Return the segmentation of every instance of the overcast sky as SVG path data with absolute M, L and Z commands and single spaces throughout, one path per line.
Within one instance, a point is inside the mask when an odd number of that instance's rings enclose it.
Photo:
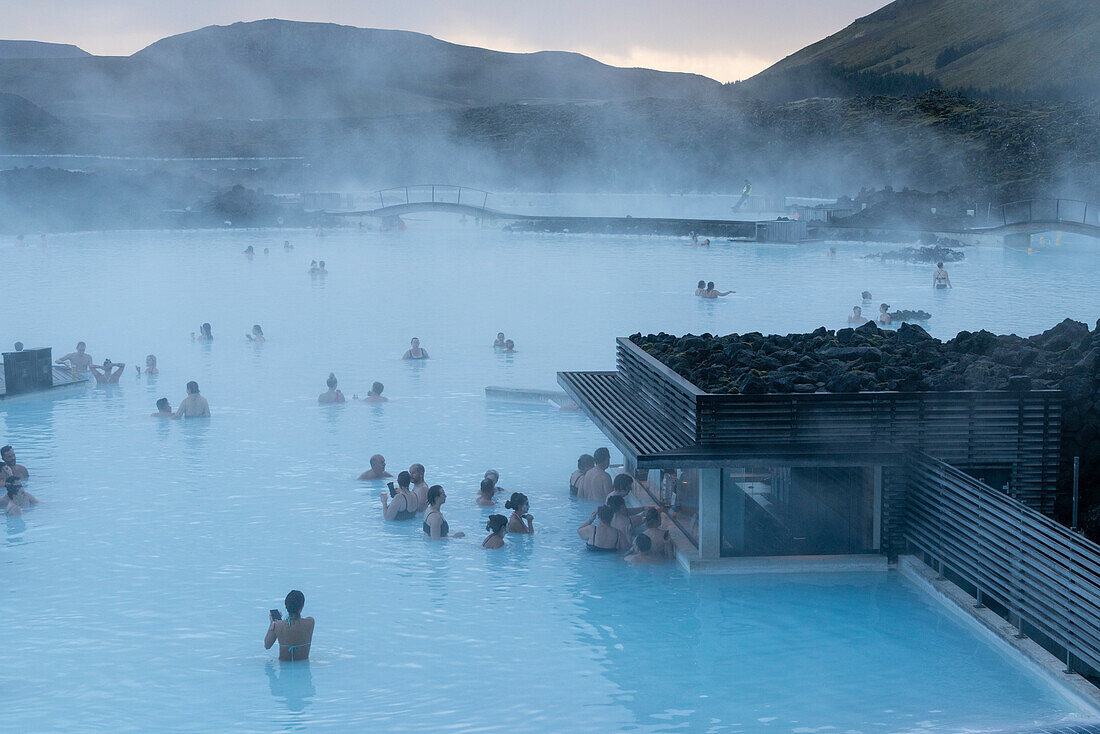
M 802 47 L 839 30 L 858 18 L 888 4 L 888 0 L 549 0 L 177 0 L 0 0 L 0 38 L 71 43 L 99 55 L 128 55 L 161 38 L 205 26 L 271 17 L 423 32 L 448 41 L 506 51 L 566 50 L 579 52 L 614 65 L 700 73 L 724 82 L 746 78 Z

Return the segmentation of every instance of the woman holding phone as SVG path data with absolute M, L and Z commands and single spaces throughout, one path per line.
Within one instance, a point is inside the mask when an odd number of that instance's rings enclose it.
M 270 649 L 277 640 L 279 644 L 279 661 L 295 661 L 308 660 L 316 620 L 311 617 L 302 618 L 301 614 L 305 599 L 304 594 L 298 590 L 291 590 L 284 600 L 288 618 L 284 621 L 278 609 L 270 610 L 270 624 L 264 642 L 265 649 Z

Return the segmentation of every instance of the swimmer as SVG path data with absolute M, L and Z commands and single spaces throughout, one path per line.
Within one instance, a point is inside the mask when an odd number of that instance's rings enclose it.
M 586 546 L 589 551 L 610 553 L 617 552 L 625 553 L 631 546 L 629 539 L 622 531 L 612 526 L 613 514 L 612 510 L 605 505 L 601 505 L 584 524 L 579 527 L 577 531 L 580 538 L 586 541 Z M 594 522 L 598 516 L 599 522 L 598 526 Z
M 505 347 L 503 351 L 504 354 L 513 354 L 517 353 L 513 340 L 507 339 L 505 343 Z
M 699 244 L 698 242 L 699 246 L 708 247 L 710 246 L 710 242 L 709 237 L 708 239 L 704 239 L 704 241 L 700 243 Z
M 488 549 L 498 549 L 504 547 L 504 537 L 508 524 L 508 520 L 503 515 L 493 514 L 488 519 L 486 526 L 486 530 L 491 534 L 483 540 L 482 547 Z
M 27 507 L 39 503 L 36 499 L 24 490 L 22 485 L 17 478 L 5 474 L 4 484 L 6 492 L 0 499 L 0 507 L 5 507 L 5 514 L 10 515 L 22 515 L 22 507 Z
M 497 484 L 499 481 L 499 474 L 495 469 L 490 469 L 485 472 L 484 477 L 492 482 L 494 489 L 494 494 L 504 492 L 505 490 Z
M 251 256 L 255 254 L 253 245 L 250 245 L 246 247 L 246 249 L 241 253 L 250 256 Z
M 420 342 L 417 337 L 413 337 L 410 342 L 410 348 L 402 355 L 402 360 L 425 360 L 430 358 L 429 354 L 425 350 L 420 347 Z
M 205 398 L 200 394 L 198 385 L 196 381 L 189 381 L 186 386 L 187 396 L 180 404 L 176 412 L 173 417 L 180 418 L 211 417 L 209 406 Z
M 384 387 L 381 382 L 375 381 L 372 386 L 370 391 L 366 397 L 362 398 L 363 401 L 377 403 L 388 402 L 388 398 L 384 397 L 382 394 Z
M 58 364 L 68 363 L 71 371 L 75 374 L 85 373 L 89 371 L 93 362 L 92 357 L 85 352 L 86 347 L 85 342 L 81 341 L 76 344 L 76 350 L 54 361 Z
M 854 325 L 858 326 L 867 323 L 868 319 L 862 316 L 862 308 L 856 305 L 853 309 L 852 314 L 848 317 L 847 322 L 850 325 Z
M 578 496 L 579 492 L 579 483 L 586 473 L 595 466 L 595 460 L 591 455 L 583 454 L 578 458 L 577 469 L 572 474 L 569 481 L 569 487 L 570 495 L 574 496 Z
M 150 417 L 161 418 L 168 418 L 170 419 L 174 417 L 170 404 L 167 398 L 163 397 L 156 401 L 157 412 L 152 413 Z
M 157 359 L 155 355 L 149 354 L 145 360 L 145 375 L 159 375 L 159 370 L 157 364 Z M 139 369 L 139 375 L 140 373 L 140 366 Z
M 386 462 L 384 457 L 380 454 L 376 454 L 371 456 L 369 460 L 370 468 L 362 473 L 358 478 L 359 481 L 365 481 L 392 478 L 392 474 L 386 472 Z
M 91 372 L 93 376 L 98 384 L 117 384 L 121 375 L 125 368 L 125 363 L 113 363 L 106 358 L 102 366 L 91 364 Z
M 610 454 L 608 449 L 600 446 L 593 454 L 595 465 L 585 473 L 578 485 L 578 498 L 603 503 L 613 487 L 612 479 L 607 470 L 610 465 Z
M 323 275 L 327 274 L 326 264 L 324 260 L 320 260 L 318 263 L 317 274 Z
M 419 500 L 415 493 L 410 490 L 411 479 L 408 472 L 403 471 L 398 474 L 396 488 L 393 482 L 389 482 L 389 492 L 381 492 L 380 496 L 383 506 L 383 514 L 385 519 L 389 521 L 403 521 L 415 518 L 419 504 Z
M 613 494 L 608 496 L 606 504 L 613 512 L 613 517 L 611 522 L 612 526 L 622 531 L 628 538 L 632 536 L 634 523 L 632 516 L 639 514 L 644 511 L 644 508 L 628 508 L 623 496 Z
M 29 478 L 29 472 L 26 467 L 17 463 L 15 451 L 11 445 L 5 445 L 0 450 L 0 462 L 2 462 L 2 468 L 7 470 L 12 476 L 19 480 L 24 480 Z
M 317 274 L 318 270 L 317 260 L 311 260 L 309 272 L 312 274 Z
M 937 269 L 933 275 L 933 285 L 935 289 L 940 289 L 953 288 L 948 273 L 944 268 L 942 262 L 936 262 Z
M 693 230 L 690 234 L 690 236 L 692 241 L 692 245 L 698 245 L 698 235 Z
M 495 340 L 493 344 L 494 349 L 504 348 L 506 341 L 504 332 L 498 332 Z
M 421 464 L 417 463 L 410 466 L 408 470 L 411 476 L 413 490 L 419 498 L 419 511 L 424 511 L 428 504 L 427 496 L 430 489 L 425 480 L 425 467 Z
M 478 506 L 487 507 L 496 505 L 494 498 L 495 493 L 495 488 L 492 480 L 488 478 L 484 478 L 481 482 L 478 494 L 475 501 Z
M 881 325 L 889 325 L 892 320 L 888 311 L 890 307 L 889 304 L 884 303 L 880 305 L 880 310 L 877 319 L 877 323 Z
M 196 340 L 203 341 L 213 341 L 211 326 L 208 322 L 204 322 L 200 327 L 199 334 Z M 195 333 L 193 331 L 191 335 L 193 341 L 196 339 Z
M 441 485 L 433 485 L 427 492 L 427 504 L 422 529 L 426 535 L 433 540 L 442 540 L 450 538 L 458 539 L 466 536 L 462 531 L 450 535 L 449 526 L 441 512 L 441 506 L 446 502 L 446 493 Z
M 285 240 L 283 244 L 283 247 L 285 251 L 289 251 L 293 249 L 293 245 L 291 244 L 289 240 Z
M 317 397 L 317 402 L 321 404 L 328 404 L 345 403 L 345 398 L 342 392 L 337 389 L 338 382 L 333 372 L 329 374 L 326 382 L 328 390 Z
M 266 340 L 261 327 L 258 323 L 253 326 L 250 334 L 246 334 L 246 338 L 250 341 L 261 343 L 266 341 Z
M 513 510 L 508 522 L 508 531 L 517 534 L 533 534 L 533 517 L 529 512 L 529 500 L 525 494 L 516 492 L 512 494 L 509 500 L 505 502 L 505 508 Z
M 700 280 L 697 285 L 697 288 L 695 292 L 695 296 L 704 297 L 707 289 L 706 286 L 706 281 Z
M 827 256 L 831 258 L 835 257 L 837 254 L 837 248 L 834 246 L 830 246 L 827 252 Z
M 715 299 L 719 297 L 724 297 L 735 292 L 733 290 L 724 292 L 716 290 L 714 282 L 708 282 L 703 297 L 707 299 Z
M 287 612 L 287 619 L 283 620 L 278 610 L 271 610 L 270 615 L 271 622 L 264 641 L 264 649 L 270 649 L 277 640 L 279 644 L 279 660 L 284 661 L 299 661 L 308 660 L 315 623 L 314 617 L 300 617 L 305 600 L 304 594 L 297 590 L 292 590 L 287 595 L 284 602 Z
M 653 552 L 651 539 L 646 534 L 640 534 L 635 540 L 630 552 L 625 556 L 625 560 L 630 563 L 643 563 L 647 564 L 658 563 L 662 563 L 666 558 Z
M 612 490 L 608 496 L 618 496 L 625 499 L 631 493 L 634 482 L 633 478 L 627 474 L 623 473 L 614 477 Z
M 653 555 L 670 558 L 673 554 L 674 548 L 670 538 L 669 531 L 661 528 L 662 520 L 660 512 L 656 507 L 651 507 L 645 510 L 644 517 L 645 530 L 641 533 L 650 539 Z
M 862 301 L 865 303 L 870 303 L 873 299 L 871 292 L 867 291 L 863 291 L 861 294 Z
M 269 255 L 270 253 L 270 251 L 268 247 L 265 247 L 263 252 L 265 255 Z

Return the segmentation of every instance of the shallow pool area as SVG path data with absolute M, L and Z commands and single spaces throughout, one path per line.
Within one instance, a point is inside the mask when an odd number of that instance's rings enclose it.
M 567 481 L 579 455 L 607 442 L 580 412 L 486 401 L 485 386 L 554 389 L 557 369 L 614 369 L 614 338 L 637 332 L 791 332 L 841 327 L 864 289 L 895 308 L 932 312 L 926 329 L 944 339 L 963 329 L 1033 334 L 1069 317 L 1093 324 L 1100 313 L 1100 246 L 1068 238 L 1027 249 L 967 247 L 965 261 L 948 265 L 954 290 L 932 291 L 931 267 L 863 259 L 903 245 L 881 243 L 715 244 L 706 249 L 668 238 L 515 234 L 442 220 L 410 218 L 407 232 L 218 231 L 90 233 L 0 240 L 7 272 L 27 287 L 6 289 L 4 345 L 52 346 L 56 358 L 84 339 L 94 359 L 128 362 L 120 383 L 0 401 L 0 442 L 13 444 L 41 505 L 6 521 L 0 544 L 0 686 L 5 725 L 24 731 L 695 731 L 870 732 L 985 731 L 1086 718 L 1089 714 L 898 574 L 691 577 L 675 566 L 637 567 L 585 550 L 575 531 L 595 507 L 568 497 Z M 380 514 L 383 483 L 355 481 L 376 452 L 394 473 L 418 461 L 449 494 L 443 514 L 464 539 L 433 544 L 414 523 L 386 523 Z M 537 534 L 509 537 L 500 552 L 480 547 L 489 510 L 473 504 L 479 481 L 487 468 L 499 469 L 503 488 L 528 494 Z M 309 663 L 281 664 L 261 646 L 269 615 L 292 587 L 302 590 L 317 627 Z M 162 395 L 176 408 L 188 380 L 197 380 L 214 416 L 210 420 L 160 421 L 149 416 Z M 316 404 L 331 371 L 350 401 L 342 406 Z M 736 294 L 708 302 L 691 295 L 700 278 Z M 399 359 L 415 335 L 433 359 L 413 364 Z M 496 354 L 490 346 L 498 330 L 516 341 L 517 355 Z M 353 401 L 382 381 L 389 404 Z M 159 376 L 135 374 L 150 352 L 159 358 Z M 213 343 L 190 340 L 203 321 L 213 324 Z M 243 335 L 258 322 L 269 341 L 251 344 Z M 307 273 L 313 259 L 326 260 L 328 276 Z

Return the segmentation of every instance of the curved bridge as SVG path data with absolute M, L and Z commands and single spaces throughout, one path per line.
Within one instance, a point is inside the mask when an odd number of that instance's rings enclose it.
M 1100 206 L 1079 200 L 1063 199 L 1030 199 L 1005 204 L 1000 207 L 1000 223 L 995 220 L 983 232 L 1001 234 L 1008 236 L 1029 236 L 1036 233 L 1048 231 L 1056 231 L 1083 235 L 1100 239 Z
M 376 208 L 353 211 L 333 211 L 328 214 L 344 216 L 366 216 L 385 218 L 420 212 L 444 212 L 493 219 L 515 219 L 515 216 L 487 208 L 486 203 L 490 192 L 463 186 L 443 184 L 419 184 L 379 190 L 372 194 L 379 200 Z

